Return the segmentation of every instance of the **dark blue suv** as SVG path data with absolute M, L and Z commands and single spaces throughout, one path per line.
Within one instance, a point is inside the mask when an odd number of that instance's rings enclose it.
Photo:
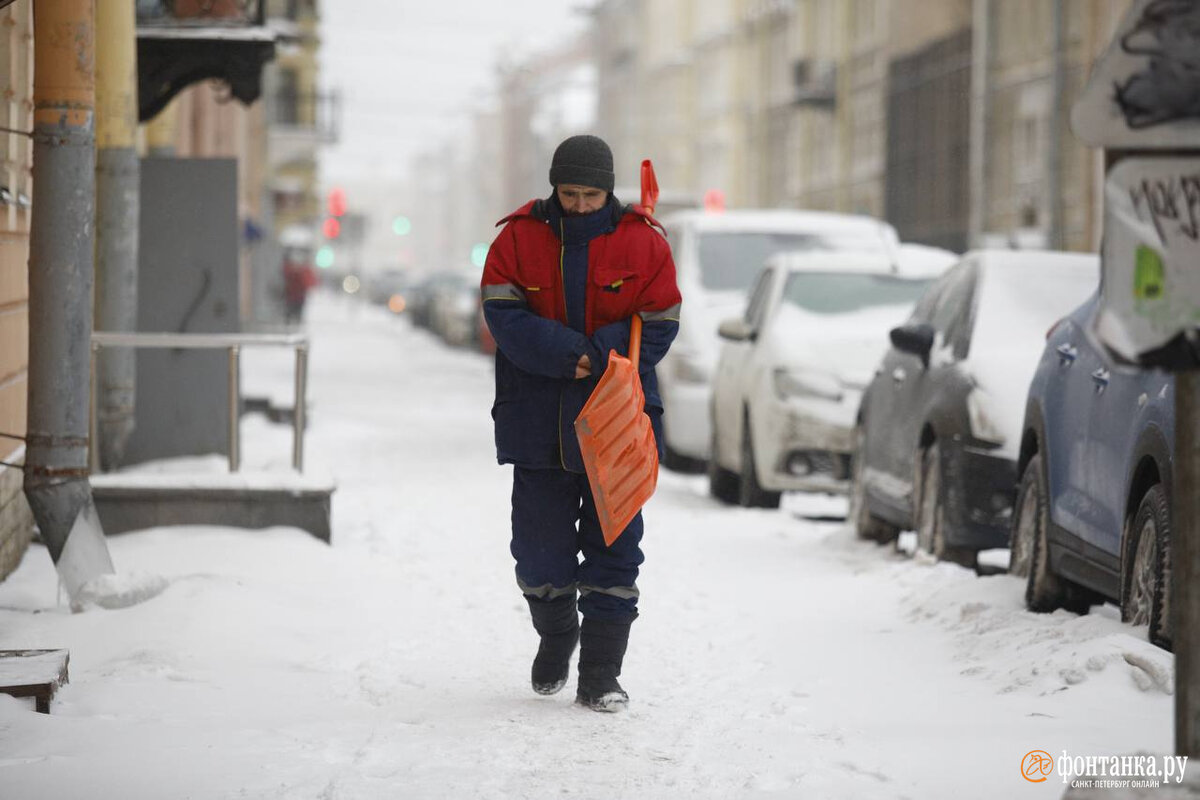
M 1027 576 L 1026 603 L 1031 610 L 1044 612 L 1063 607 L 1083 614 L 1089 605 L 1106 599 L 1119 603 L 1125 621 L 1148 625 L 1150 641 L 1170 649 L 1168 589 L 1174 425 L 1174 379 L 1166 372 L 1116 363 L 1093 335 L 1099 295 L 1095 295 L 1052 328 L 1029 391 L 1018 463 L 1020 481 L 1011 534 L 1011 573 Z

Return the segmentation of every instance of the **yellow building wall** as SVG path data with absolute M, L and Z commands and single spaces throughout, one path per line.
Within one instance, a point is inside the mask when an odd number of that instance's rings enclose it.
M 27 420 L 28 312 L 29 207 L 32 197 L 32 138 L 18 133 L 0 131 L 0 184 L 8 191 L 9 199 L 0 203 L 0 435 L 25 436 Z M 33 37 L 31 3 L 13 3 L 0 13 L 0 127 L 14 131 L 32 131 Z M 29 542 L 32 529 L 32 517 L 22 492 L 22 470 L 0 465 L 0 580 L 18 564 Z M 24 449 L 21 440 L 0 436 L 0 461 L 22 462 Z

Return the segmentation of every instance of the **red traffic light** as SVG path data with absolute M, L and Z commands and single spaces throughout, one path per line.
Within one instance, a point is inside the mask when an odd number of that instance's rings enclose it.
M 340 235 L 341 229 L 340 221 L 334 217 L 327 217 L 322 224 L 322 232 L 326 239 L 335 239 Z
M 332 188 L 328 194 L 327 202 L 328 212 L 335 217 L 342 217 L 346 212 L 346 198 L 344 190 L 340 188 Z

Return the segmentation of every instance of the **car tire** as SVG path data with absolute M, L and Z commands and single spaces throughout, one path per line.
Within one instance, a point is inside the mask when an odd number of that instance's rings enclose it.
M 942 479 L 941 452 L 939 444 L 935 441 L 920 452 L 918 462 L 921 466 L 919 484 L 919 503 L 916 523 L 917 531 L 917 548 L 933 555 L 936 559 L 954 562 L 966 567 L 975 568 L 978 553 L 970 548 L 948 546 L 945 541 L 945 515 Z
M 1044 501 L 1044 496 L 1041 489 L 1042 473 L 1041 455 L 1035 453 L 1022 473 L 1014 508 L 1013 520 L 1010 535 L 1010 560 L 1008 572 L 1014 576 L 1028 578 L 1032 551 L 1036 541 L 1037 529 L 1040 525 L 1043 512 L 1041 506 Z
M 722 503 L 732 505 L 738 503 L 738 478 L 736 474 L 720 466 L 717 445 L 716 419 L 714 414 L 712 418 L 712 440 L 707 468 L 710 496 Z
M 665 469 L 684 474 L 695 474 L 705 472 L 705 461 L 684 455 L 674 450 L 669 444 L 665 444 L 661 464 Z
M 1086 614 L 1095 595 L 1053 572 L 1049 557 L 1048 540 L 1049 517 L 1048 510 L 1048 496 L 1044 468 L 1040 455 L 1035 455 L 1026 469 L 1035 471 L 1031 478 L 1032 490 L 1037 492 L 1036 507 L 1036 519 L 1032 527 L 1032 540 L 1029 555 L 1029 567 L 1026 585 L 1025 601 L 1028 609 L 1038 613 L 1049 613 L 1061 608 L 1080 614 Z
M 1123 582 L 1122 619 L 1134 625 L 1146 624 L 1149 628 L 1148 638 L 1155 645 L 1171 650 L 1172 644 L 1169 601 L 1170 559 L 1170 529 L 1169 502 L 1161 484 L 1157 484 L 1147 491 L 1138 505 L 1130 530 L 1133 539 L 1129 544 L 1129 573 Z
M 749 415 L 747 414 L 744 421 L 742 432 L 742 460 L 738 483 L 738 504 L 750 508 L 779 508 L 782 492 L 764 490 L 758 482 L 751 435 Z
M 848 517 L 857 538 L 882 543 L 888 543 L 897 539 L 899 532 L 898 528 L 875 517 L 870 513 L 866 497 L 865 472 L 865 433 L 861 425 L 855 429 L 855 451 L 852 456 L 851 477 Z

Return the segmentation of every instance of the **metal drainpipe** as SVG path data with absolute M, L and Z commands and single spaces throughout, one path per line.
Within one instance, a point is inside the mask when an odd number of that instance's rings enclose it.
M 136 145 L 137 117 L 137 88 L 134 4 L 126 2 L 96 3 L 96 33 L 99 46 L 96 56 L 96 253 L 95 328 L 100 331 L 131 332 L 137 331 L 138 227 L 140 188 L 140 168 Z M 134 425 L 136 373 L 136 351 L 131 348 L 106 348 L 98 355 L 97 430 L 101 468 L 108 471 L 120 465 Z
M 1066 24 L 1064 16 L 1064 0 L 1054 0 L 1052 6 L 1052 58 L 1050 104 L 1048 116 L 1048 132 L 1046 197 L 1048 244 L 1050 249 L 1065 249 L 1064 225 L 1064 204 L 1062 196 L 1062 156 L 1063 100 L 1065 80 L 1066 40 Z
M 35 46 L 33 163 L 34 201 L 31 213 L 29 288 L 28 435 L 24 490 L 45 543 L 74 604 L 87 581 L 114 571 L 95 511 L 88 474 L 90 336 L 92 331 L 94 161 L 93 0 L 39 0 L 34 28 Z

